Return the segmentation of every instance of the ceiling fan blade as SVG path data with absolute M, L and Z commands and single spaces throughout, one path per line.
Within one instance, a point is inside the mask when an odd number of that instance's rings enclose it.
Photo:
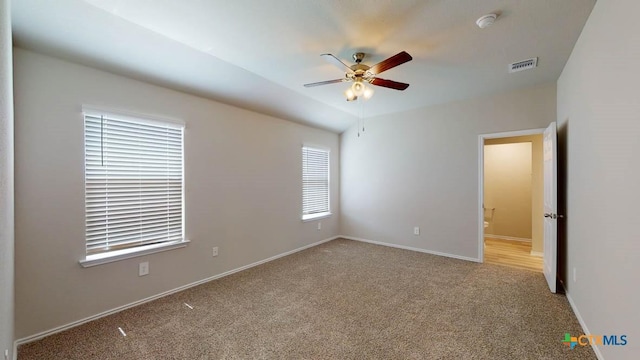
M 409 84 L 378 78 L 374 78 L 369 82 L 374 85 L 393 89 L 398 90 L 404 90 L 409 87 Z
M 368 71 L 370 74 L 376 75 L 407 62 L 413 59 L 405 50 L 399 53 L 385 60 L 384 60 L 377 64 L 372 66 Z
M 349 80 L 345 78 L 341 78 L 343 79 L 338 79 L 325 81 L 312 83 L 304 84 L 304 87 L 312 87 L 330 84 L 344 82 Z
M 353 73 L 353 71 L 349 66 L 333 55 L 331 54 L 323 54 L 320 56 L 328 62 L 336 66 L 342 70 L 344 70 L 348 72 L 349 73 Z

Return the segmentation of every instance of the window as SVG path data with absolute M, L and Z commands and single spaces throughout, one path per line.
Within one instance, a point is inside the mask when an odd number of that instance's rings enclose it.
M 303 205 L 302 220 L 308 220 L 330 215 L 329 198 L 329 151 L 327 150 L 304 146 L 302 147 L 302 157 L 303 199 Z
M 84 110 L 85 160 L 86 261 L 107 256 L 114 256 L 152 249 L 157 249 L 165 245 L 184 242 L 183 151 L 183 125 L 133 118 L 128 116 L 110 115 Z

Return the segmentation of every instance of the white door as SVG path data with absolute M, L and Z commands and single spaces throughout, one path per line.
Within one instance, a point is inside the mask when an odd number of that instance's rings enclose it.
M 543 271 L 549 287 L 552 293 L 556 293 L 557 259 L 557 155 L 557 140 L 556 123 L 552 122 L 544 132 L 543 149 L 543 155 L 544 163 L 543 167 L 544 185 L 544 250 Z

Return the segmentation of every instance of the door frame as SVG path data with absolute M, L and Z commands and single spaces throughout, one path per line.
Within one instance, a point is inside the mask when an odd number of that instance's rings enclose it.
M 484 261 L 484 212 L 483 208 L 484 200 L 484 144 L 486 139 L 493 139 L 531 135 L 544 134 L 545 128 L 536 128 L 538 129 L 533 129 L 514 131 L 485 134 L 480 134 L 478 137 L 478 261 L 482 264 Z

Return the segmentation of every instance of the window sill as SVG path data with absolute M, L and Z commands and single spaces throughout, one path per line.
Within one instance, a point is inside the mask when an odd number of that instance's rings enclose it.
M 105 264 L 131 258 L 133 258 L 155 253 L 181 248 L 186 247 L 190 241 L 188 240 L 181 241 L 178 241 L 167 243 L 148 245 L 131 249 L 118 250 L 110 252 L 86 256 L 86 258 L 78 262 L 84 268 Z
M 307 215 L 303 215 L 302 217 L 302 221 L 305 222 L 309 221 L 318 220 L 330 217 L 333 214 L 330 212 L 326 212 L 322 213 Z

